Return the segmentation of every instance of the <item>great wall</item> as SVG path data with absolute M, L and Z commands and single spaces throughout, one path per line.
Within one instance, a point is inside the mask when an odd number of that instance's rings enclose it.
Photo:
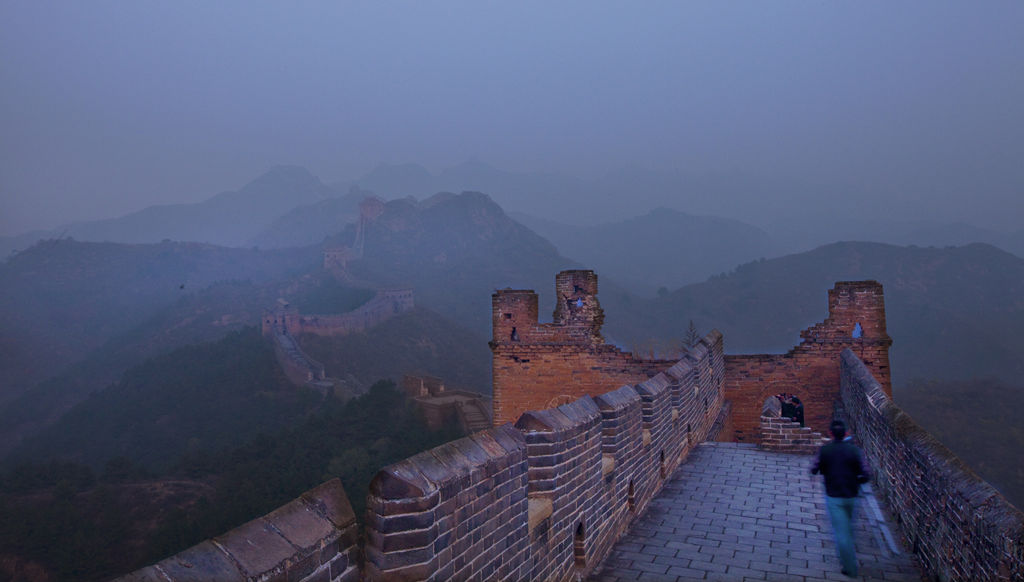
M 359 536 L 352 508 L 337 479 L 325 483 L 278 510 L 120 579 L 126 581 L 251 580 L 349 581 L 366 580 L 580 580 L 597 572 L 619 538 L 630 529 L 700 444 L 711 440 L 753 443 L 776 451 L 811 452 L 831 418 L 843 417 L 859 439 L 874 474 L 873 486 L 895 521 L 898 539 L 913 553 L 924 577 L 931 580 L 1024 580 L 1024 515 L 902 412 L 892 401 L 883 291 L 876 281 L 839 282 L 828 293 L 828 318 L 801 333 L 802 342 L 786 354 L 725 355 L 722 335 L 713 330 L 677 361 L 645 360 L 606 344 L 600 332 L 604 316 L 597 299 L 597 277 L 591 271 L 565 271 L 555 278 L 559 300 L 552 324 L 538 324 L 535 292 L 504 289 L 493 294 L 494 426 L 381 469 L 369 486 L 364 534 Z M 797 393 L 806 407 L 807 428 L 772 415 L 765 402 L 778 392 Z
M 273 341 L 276 357 L 292 384 L 308 386 L 322 392 L 334 385 L 327 377 L 324 366 L 303 352 L 295 338 L 305 333 L 326 336 L 340 336 L 367 330 L 397 315 L 410 311 L 414 306 L 413 291 L 408 289 L 378 291 L 372 299 L 354 310 L 343 314 L 321 315 L 302 315 L 295 306 L 280 298 L 275 309 L 266 311 L 262 319 L 262 334 Z

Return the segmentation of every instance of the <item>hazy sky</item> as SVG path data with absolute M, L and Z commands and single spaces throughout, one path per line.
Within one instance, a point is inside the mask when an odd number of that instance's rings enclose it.
M 0 4 L 0 235 L 120 214 L 156 203 L 196 201 L 242 185 L 274 164 L 302 164 L 328 182 L 356 177 L 380 163 L 418 162 L 435 171 L 473 157 L 514 171 L 560 171 L 593 178 L 619 165 L 715 174 L 743 173 L 783 183 L 816 184 L 823 203 L 859 195 L 883 217 L 946 217 L 1004 229 L 1024 227 L 1024 2 L 988 0 L 984 2 L 845 2 L 760 0 L 755 2 L 382 2 L 74 1 L 6 0 Z

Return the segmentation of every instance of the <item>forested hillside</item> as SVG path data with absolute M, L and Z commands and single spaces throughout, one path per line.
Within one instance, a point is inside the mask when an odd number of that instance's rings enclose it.
M 325 480 L 340 477 L 358 515 L 362 516 L 368 483 L 378 468 L 462 435 L 455 427 L 431 432 L 393 384 L 384 382 L 374 385 L 367 394 L 344 403 L 328 399 L 306 418 L 275 429 L 267 427 L 243 444 L 211 451 L 191 450 L 158 475 L 145 470 L 123 457 L 109 460 L 101 471 L 70 462 L 22 464 L 0 475 L 0 575 L 17 580 L 107 580 L 151 563 L 269 512 Z
M 0 345 L 11 348 L 0 351 L 0 400 L 13 398 L 32 385 L 60 371 L 62 367 L 80 360 L 112 338 L 128 332 L 185 297 L 218 282 L 249 281 L 258 284 L 276 279 L 293 277 L 318 265 L 319 253 L 312 249 L 267 252 L 245 249 L 231 249 L 196 243 L 166 243 L 134 245 L 53 240 L 40 243 L 0 265 L 0 293 L 6 298 L 0 305 Z

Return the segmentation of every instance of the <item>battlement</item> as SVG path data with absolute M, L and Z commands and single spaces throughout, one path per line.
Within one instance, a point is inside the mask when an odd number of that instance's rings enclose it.
M 515 421 L 439 447 L 380 470 L 371 485 L 367 505 L 366 580 L 489 580 L 565 580 L 594 571 L 637 515 L 642 512 L 694 446 L 709 437 L 723 408 L 721 335 L 716 332 L 703 339 L 699 347 L 652 378 L 592 397 L 584 396 L 554 408 L 527 411 Z
M 538 324 L 538 296 L 533 290 L 499 290 L 492 295 L 493 336 L 490 345 L 492 352 L 494 419 L 495 424 L 514 421 L 526 410 L 552 407 L 572 401 L 584 395 L 602 393 L 612 386 L 642 382 L 674 364 L 671 360 L 645 360 L 606 344 L 601 334 L 604 315 L 597 296 L 598 276 L 591 270 L 567 270 L 556 275 L 555 288 L 557 300 L 551 324 Z
M 841 376 L 840 399 L 847 424 L 860 441 L 874 473 L 873 484 L 895 518 L 905 543 L 916 554 L 931 580 L 1024 580 L 1024 514 L 896 406 L 868 366 L 849 348 L 841 353 Z
M 733 432 L 730 438 L 739 442 L 758 442 L 761 431 L 761 408 L 768 397 L 782 392 L 796 394 L 804 404 L 806 425 L 817 431 L 825 431 L 832 417 L 833 403 L 839 396 L 839 355 L 845 349 L 854 350 L 881 384 L 883 391 L 891 397 L 889 351 L 892 341 L 886 331 L 884 297 L 882 285 L 875 281 L 849 281 L 836 283 L 828 293 L 828 315 L 823 321 L 800 332 L 801 343 L 785 354 L 726 355 L 726 396 L 733 406 Z
M 283 580 L 329 580 L 333 582 L 357 582 L 360 578 L 356 520 L 350 503 L 338 479 L 333 479 L 305 493 L 297 499 L 272 512 L 152 565 L 118 578 L 118 582 L 217 581 Z
M 504 376 L 515 397 L 530 394 L 528 381 L 543 381 L 568 393 L 582 365 L 622 364 L 604 377 L 579 375 L 593 391 L 559 403 L 525 410 L 511 422 L 456 440 L 383 468 L 372 481 L 368 495 L 365 542 L 357 541 L 350 507 L 337 481 L 328 482 L 275 512 L 126 577 L 124 581 L 249 580 L 288 579 L 303 582 L 365 580 L 572 580 L 590 576 L 696 445 L 720 436 L 746 435 L 748 400 L 757 398 L 753 422 L 759 422 L 765 395 L 802 387 L 804 403 L 815 407 L 810 419 L 843 415 L 859 438 L 875 474 L 875 484 L 900 526 L 902 535 L 932 577 L 957 580 L 1024 580 L 1024 516 L 891 403 L 888 392 L 888 345 L 880 284 L 871 281 L 840 283 L 829 294 L 829 318 L 804 332 L 802 343 L 785 355 L 724 356 L 721 334 L 714 330 L 677 361 L 639 365 L 631 356 L 566 335 L 569 340 L 525 346 L 491 342 L 496 358 L 517 357 L 526 382 L 513 385 L 514 375 Z M 506 313 L 536 317 L 536 295 L 531 291 L 504 290 L 494 295 L 496 321 L 504 322 Z M 617 375 L 645 372 L 653 372 L 641 381 L 605 385 Z M 578 361 L 561 366 L 543 358 L 570 356 L 571 348 L 585 355 Z M 574 323 L 571 315 L 551 326 L 553 337 Z M 790 423 L 769 419 L 769 430 L 796 431 Z M 589 327 L 597 320 L 595 315 L 578 326 Z M 541 356 L 536 362 L 524 361 L 526 354 Z M 431 390 L 423 385 L 409 386 L 409 390 Z M 852 333 L 859 322 L 861 336 Z

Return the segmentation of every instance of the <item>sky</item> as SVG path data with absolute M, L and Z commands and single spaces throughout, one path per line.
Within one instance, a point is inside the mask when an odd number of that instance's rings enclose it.
M 615 168 L 632 167 L 761 180 L 800 190 L 822 208 L 862 199 L 865 211 L 887 217 L 959 220 L 1002 230 L 1024 229 L 1024 4 L 1018 1 L 954 2 L 679 1 L 663 2 L 422 2 L 90 1 L 4 0 L 0 13 L 0 235 L 119 215 L 155 204 L 196 201 L 239 187 L 276 164 L 301 164 L 328 182 L 357 178 L 381 163 L 418 162 L 434 172 L 473 158 L 516 172 L 559 172 L 596 180 Z M 796 212 L 782 196 L 778 213 Z

